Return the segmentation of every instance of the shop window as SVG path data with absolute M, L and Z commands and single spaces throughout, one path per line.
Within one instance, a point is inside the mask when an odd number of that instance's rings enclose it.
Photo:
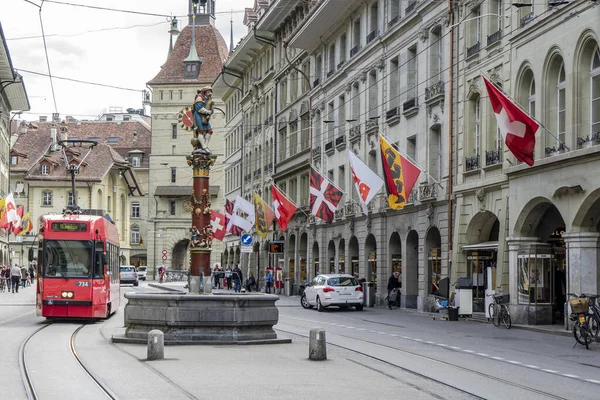
M 533 245 L 519 250 L 517 267 L 518 277 L 518 303 L 532 305 L 552 303 L 553 297 L 553 278 L 551 268 L 553 256 L 550 246 L 541 244 L 539 245 Z
M 402 264 L 401 255 L 392 255 L 391 262 L 392 260 L 392 273 L 394 272 L 398 272 L 400 273 L 399 280 L 400 287 L 402 287 L 402 277 L 403 279 L 402 270 Z
M 373 283 L 374 287 L 374 290 L 377 291 L 377 256 L 376 252 L 370 252 L 368 258 L 367 262 L 368 268 L 368 275 L 369 281 Z
M 339 267 L 338 272 L 341 273 L 345 273 L 345 268 L 344 255 L 340 255 L 339 258 Z
M 315 276 L 319 274 L 320 272 L 319 273 L 320 268 L 319 263 L 319 258 L 315 258 L 314 261 L 315 272 Z
M 305 259 L 301 259 L 300 262 L 300 282 L 306 282 L 307 280 L 307 260 Z
M 336 273 L 335 268 L 335 259 L 334 257 L 330 257 L 329 262 L 329 273 L 332 274 Z
M 441 249 L 437 248 L 429 250 L 428 261 L 428 267 L 430 272 L 431 286 L 431 294 L 438 295 L 439 293 L 439 282 L 441 278 Z
M 359 277 L 359 258 L 357 257 L 352 257 L 351 262 L 352 270 L 352 274 L 357 280 Z

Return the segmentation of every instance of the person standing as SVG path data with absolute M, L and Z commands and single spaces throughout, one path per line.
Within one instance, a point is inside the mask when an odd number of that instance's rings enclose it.
M 256 281 L 253 275 L 254 274 L 251 274 L 247 281 L 246 286 L 246 290 L 249 292 L 251 292 L 251 288 L 256 284 Z
M 388 293 L 388 307 L 391 311 L 392 307 L 392 303 L 395 303 L 398 307 L 397 299 L 400 294 L 399 289 L 400 288 L 399 277 L 400 273 L 397 271 L 393 272 L 388 281 L 387 287 Z
M 232 278 L 232 273 L 231 268 L 228 264 L 226 271 L 225 269 L 225 277 L 227 286 L 227 290 L 230 290 L 231 286 Z
M 21 270 L 16 263 L 11 269 L 12 290 L 13 294 L 14 293 L 16 288 L 16 293 L 18 293 L 20 280 L 21 280 Z
M 222 275 L 221 270 L 219 267 L 219 264 L 215 264 L 214 273 L 214 286 L 218 289 L 222 288 L 221 287 L 221 279 Z
M 27 269 L 23 266 L 22 268 L 21 266 L 21 279 L 22 287 L 24 288 L 26 287 L 27 277 L 28 277 L 28 273 Z
M 232 277 L 234 285 L 234 289 L 235 293 L 239 293 L 241 290 L 241 284 L 243 280 L 243 277 L 242 272 L 238 265 L 236 263 L 236 265 L 232 272 Z
M 271 288 L 273 281 L 273 279 L 272 272 L 269 270 L 265 279 L 265 289 L 266 293 L 271 293 Z
M 35 270 L 32 265 L 31 267 L 30 265 L 29 270 L 29 274 L 32 285 L 33 284 L 35 280 Z

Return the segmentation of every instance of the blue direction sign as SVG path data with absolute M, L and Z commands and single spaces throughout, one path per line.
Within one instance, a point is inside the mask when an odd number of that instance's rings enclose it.
M 251 245 L 253 241 L 252 235 L 246 233 L 241 236 L 241 244 L 246 245 Z

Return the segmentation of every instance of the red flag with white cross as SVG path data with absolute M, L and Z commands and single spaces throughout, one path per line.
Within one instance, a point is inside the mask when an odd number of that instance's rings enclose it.
M 484 81 L 493 110 L 497 120 L 498 127 L 504 139 L 505 144 L 518 160 L 524 162 L 531 167 L 534 163 L 535 134 L 539 128 L 539 124 L 512 101 L 484 76 L 483 77 Z
M 226 233 L 225 216 L 215 210 L 211 210 L 211 222 L 210 222 L 213 235 L 213 238 L 223 241 Z
M 290 200 L 274 185 L 272 185 L 273 210 L 279 226 L 282 231 L 286 231 L 289 221 L 291 220 L 297 209 L 296 205 Z

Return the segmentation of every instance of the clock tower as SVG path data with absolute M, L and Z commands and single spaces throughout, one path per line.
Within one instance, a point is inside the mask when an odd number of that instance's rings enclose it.
M 155 277 L 157 267 L 163 265 L 172 270 L 188 270 L 190 266 L 191 234 L 190 230 L 193 205 L 191 198 L 193 181 L 192 170 L 188 165 L 186 159 L 192 148 L 193 103 L 198 89 L 211 85 L 219 74 L 228 55 L 228 51 L 225 41 L 215 26 L 215 0 L 189 0 L 189 12 L 188 25 L 182 28 L 166 60 L 155 77 L 147 83 L 151 90 L 152 142 L 150 160 L 148 199 L 149 203 L 147 246 L 149 272 Z M 213 209 L 224 212 L 224 156 L 220 156 L 210 170 L 209 200 Z M 211 119 L 213 134 L 210 149 L 214 155 L 224 155 L 224 115 L 216 110 Z M 220 262 L 224 244 L 216 239 L 212 246 L 210 265 Z M 220 98 L 213 98 L 215 108 L 225 110 Z

